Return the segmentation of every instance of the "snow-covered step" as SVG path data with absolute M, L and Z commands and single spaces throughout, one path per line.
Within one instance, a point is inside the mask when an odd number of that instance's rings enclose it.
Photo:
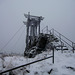
M 56 50 L 68 50 L 67 46 L 66 48 L 56 48 Z

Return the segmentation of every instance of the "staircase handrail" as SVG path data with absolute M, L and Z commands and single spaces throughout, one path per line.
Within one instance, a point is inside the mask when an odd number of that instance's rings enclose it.
M 71 47 L 73 47 L 71 45 L 61 38 L 62 42 L 63 41 Z M 55 35 L 60 38 L 56 33 Z
M 52 31 L 53 33 L 52 34 L 54 35 L 56 31 L 60 36 L 58 36 L 61 40 L 64 41 L 67 45 L 73 49 L 73 54 L 75 49 L 75 43 L 57 31 L 58 30 L 52 29 Z M 67 41 L 66 41 L 63 38 L 65 38 Z M 67 43 L 70 42 L 71 44 Z M 61 36 L 63 36 L 61 37 Z M 62 37 L 64 37 L 62 38 Z M 69 41 L 67 42 L 67 41 Z
M 53 28 L 50 30 L 49 29 L 48 31 L 48 26 L 44 27 L 42 30 L 42 34 L 44 30 L 46 27 L 47 30 L 44 31 L 47 31 L 47 34 L 49 31 L 49 33 L 54 35 L 55 33 L 56 32 L 64 38 L 71 43 L 72 44 L 70 44 L 61 38 L 62 42 L 63 41 L 72 48 L 74 49 L 74 46 L 73 46 L 75 43 L 63 35 Z M 60 38 L 58 35 L 57 36 Z
M 52 29 L 62 36 L 72 43 L 75 43 L 69 39 L 57 31 L 58 30 Z

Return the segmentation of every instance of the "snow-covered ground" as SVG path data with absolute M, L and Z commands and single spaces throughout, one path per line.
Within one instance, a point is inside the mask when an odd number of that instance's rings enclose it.
M 71 53 L 65 52 L 61 53 L 61 51 L 55 51 L 55 52 L 54 56 L 55 55 L 54 59 L 55 57 L 54 61 L 54 65 L 52 62 L 52 58 L 51 58 L 38 62 L 24 67 L 13 71 L 14 74 L 17 75 L 75 75 L 75 53 L 69 52 Z M 48 56 L 51 56 L 52 53 L 50 52 L 43 52 L 43 53 L 38 55 L 34 58 L 26 58 L 22 56 L 6 56 L 0 55 L 0 72 L 5 70 L 19 66 L 25 64 L 39 59 L 44 58 Z M 8 73 L 6 74 L 8 75 Z

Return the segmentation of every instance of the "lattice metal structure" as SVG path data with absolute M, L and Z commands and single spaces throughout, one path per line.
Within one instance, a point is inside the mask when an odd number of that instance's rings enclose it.
M 27 18 L 27 22 L 23 21 L 23 22 L 26 26 L 27 27 L 26 38 L 26 49 L 24 50 L 28 50 L 32 44 L 34 40 L 38 39 L 36 38 L 39 37 L 40 31 L 40 23 L 42 19 L 43 21 L 44 17 L 40 16 L 36 16 L 30 15 L 30 12 L 27 13 L 29 14 L 24 14 L 25 18 Z

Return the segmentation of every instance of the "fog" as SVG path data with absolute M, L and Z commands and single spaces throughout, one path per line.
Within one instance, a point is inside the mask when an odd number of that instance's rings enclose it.
M 26 20 L 24 16 L 24 12 L 25 13 L 27 14 L 29 11 L 31 15 L 43 16 L 44 18 L 44 19 L 41 23 L 41 29 L 45 27 L 46 26 L 50 27 L 49 28 L 49 29 L 53 28 L 60 32 L 61 33 L 74 42 L 75 42 L 75 32 L 74 34 L 75 30 L 75 0 L 0 0 L 0 52 L 7 52 L 12 53 L 10 52 L 17 53 L 23 53 L 25 48 L 25 44 L 26 32 L 26 27 L 23 23 L 23 21 L 27 21 Z M 7 46 L 5 46 L 7 43 L 17 31 L 23 24 L 23 26 L 21 30 L 20 30 Z

